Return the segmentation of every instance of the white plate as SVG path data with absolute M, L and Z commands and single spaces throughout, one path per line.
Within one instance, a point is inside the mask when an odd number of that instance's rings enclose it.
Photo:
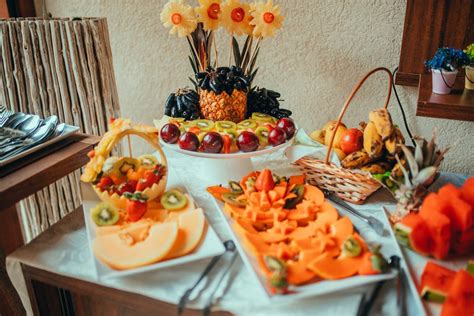
M 291 292 L 284 295 L 271 293 L 266 286 L 266 279 L 254 256 L 243 247 L 239 236 L 233 231 L 232 226 L 233 220 L 227 215 L 223 209 L 223 204 L 215 199 L 214 201 L 224 222 L 236 245 L 236 247 L 245 265 L 258 281 L 259 286 L 262 292 L 271 300 L 278 300 L 278 301 L 299 299 L 302 298 L 322 295 L 356 287 L 363 285 L 394 278 L 396 275 L 393 271 L 384 274 L 365 276 L 355 276 L 338 280 L 332 280 L 320 281 L 306 285 L 300 286 L 293 286 L 290 288 Z M 363 222 L 345 211 L 338 208 L 339 215 L 348 216 L 365 241 L 369 243 L 376 243 L 382 245 L 381 252 L 387 258 L 394 254 L 388 252 L 392 251 L 395 241 L 391 236 L 381 237 L 376 234 Z
M 427 302 L 422 300 L 417 289 L 420 282 L 421 276 L 425 266 L 429 261 L 436 263 L 445 267 L 452 270 L 456 271 L 460 269 L 465 269 L 469 258 L 459 258 L 447 260 L 439 260 L 423 256 L 411 250 L 404 247 L 400 247 L 397 242 L 397 246 L 402 249 L 403 254 L 408 264 L 410 273 L 412 278 L 410 286 L 412 291 L 414 295 L 417 299 L 417 305 L 423 306 L 425 311 L 427 311 L 429 315 L 440 315 L 441 311 L 442 304 Z M 391 232 L 394 237 L 393 229 L 392 228 Z
M 219 255 L 225 252 L 223 244 L 209 223 L 207 223 L 206 234 L 203 241 L 201 241 L 199 246 L 190 254 L 177 258 L 160 262 L 150 265 L 127 270 L 115 270 L 110 268 L 106 265 L 97 260 L 92 250 L 91 243 L 95 236 L 94 224 L 90 215 L 90 210 L 97 205 L 100 201 L 90 185 L 81 183 L 81 187 L 83 198 L 83 207 L 90 252 L 94 260 L 94 265 L 98 279 L 103 279 L 117 277 L 126 276 L 154 270 L 170 267 Z M 184 192 L 186 191 L 182 188 L 179 188 Z
M 160 144 L 164 147 L 183 154 L 187 155 L 201 158 L 222 159 L 230 159 L 249 158 L 274 152 L 280 149 L 285 148 L 292 144 L 294 140 L 297 133 L 296 129 L 294 136 L 288 140 L 284 143 L 277 146 L 270 146 L 270 145 L 252 152 L 243 152 L 241 151 L 233 153 L 225 154 L 220 153 L 216 154 L 185 150 L 181 149 L 177 143 L 171 144 L 165 142 L 159 137 Z

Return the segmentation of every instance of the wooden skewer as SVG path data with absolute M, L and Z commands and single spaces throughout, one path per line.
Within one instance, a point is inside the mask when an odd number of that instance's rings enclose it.
M 219 67 L 218 66 L 218 52 L 215 36 L 215 32 L 213 32 L 213 43 L 215 55 L 215 68 Z M 210 65 L 210 62 L 209 63 Z
M 197 51 L 194 45 L 192 37 L 189 35 L 187 35 L 187 37 L 189 41 L 191 47 L 197 58 L 201 71 L 205 70 L 204 69 L 203 66 L 199 57 L 200 56 Z
M 129 157 L 132 158 L 133 156 L 131 141 L 130 135 L 127 135 L 128 145 Z
M 233 40 L 233 31 L 230 35 L 230 40 L 229 53 L 228 64 L 230 68 L 231 65 L 231 59 L 233 47 L 232 48 Z

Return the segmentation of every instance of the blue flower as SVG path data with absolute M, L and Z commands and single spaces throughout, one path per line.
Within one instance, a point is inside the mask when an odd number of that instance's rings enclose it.
M 453 71 L 465 65 L 469 64 L 469 58 L 467 54 L 460 49 L 448 48 L 447 46 L 442 48 L 438 48 L 435 54 L 432 59 L 425 61 L 425 66 L 430 69 L 442 69 L 448 71 Z

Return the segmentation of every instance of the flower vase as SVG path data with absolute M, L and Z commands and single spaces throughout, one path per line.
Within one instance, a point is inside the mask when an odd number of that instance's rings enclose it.
M 432 89 L 433 93 L 438 94 L 449 94 L 454 86 L 458 70 L 452 71 L 447 71 L 440 69 L 432 69 Z
M 465 89 L 474 90 L 474 67 L 472 66 L 466 66 L 465 71 Z

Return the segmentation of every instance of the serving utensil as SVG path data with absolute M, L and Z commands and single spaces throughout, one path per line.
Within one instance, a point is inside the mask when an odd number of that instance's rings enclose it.
M 204 277 L 210 273 L 212 269 L 216 266 L 217 262 L 228 252 L 235 252 L 236 247 L 232 240 L 228 240 L 223 243 L 226 250 L 223 254 L 213 257 L 209 263 L 203 271 L 193 286 L 187 289 L 180 299 L 178 305 L 178 315 L 182 315 L 189 300 L 189 298 L 193 291 L 200 283 L 204 278 Z
M 55 126 L 51 124 L 45 124 L 40 127 L 32 134 L 28 138 L 19 140 L 12 143 L 7 146 L 0 148 L 0 159 L 4 159 L 28 149 L 35 145 L 44 141 L 52 136 L 55 130 Z
M 364 215 L 355 209 L 343 200 L 333 193 L 328 191 L 324 191 L 325 196 L 330 200 L 336 204 L 343 208 L 350 213 L 356 216 L 365 222 L 380 236 L 384 236 L 385 232 L 384 226 L 382 222 L 376 218 L 372 216 L 368 216 Z

